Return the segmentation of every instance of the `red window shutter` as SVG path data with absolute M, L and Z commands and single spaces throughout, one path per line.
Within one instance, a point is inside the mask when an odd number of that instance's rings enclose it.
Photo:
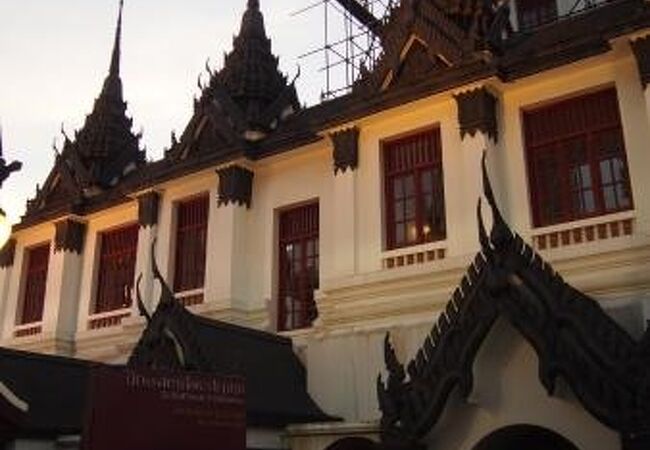
M 27 249 L 27 267 L 24 280 L 24 293 L 21 313 L 19 319 L 19 325 L 41 322 L 43 316 L 44 304 L 45 298 L 50 249 L 50 243 Z
M 303 328 L 309 326 L 316 317 L 317 313 L 314 301 L 314 290 L 319 288 L 319 203 L 313 203 L 281 212 L 279 220 L 279 256 L 280 262 L 279 279 L 279 289 L 278 328 L 282 330 L 287 330 Z
M 177 209 L 177 226 L 176 241 L 174 287 L 175 292 L 182 292 L 200 288 L 204 286 L 205 273 L 206 249 L 209 203 L 208 194 L 180 202 Z
M 534 226 L 543 226 L 591 217 L 632 208 L 632 199 L 627 168 L 627 164 L 616 90 L 612 88 L 555 103 L 551 105 L 524 112 L 524 131 Z
M 446 223 L 444 197 L 444 186 L 440 130 L 437 128 L 385 143 L 383 148 L 386 212 L 386 236 L 388 249 L 398 248 L 446 239 Z
M 100 313 L 118 310 L 129 307 L 131 303 L 130 290 L 133 286 L 134 281 L 139 229 L 137 223 L 129 226 L 106 232 L 101 234 L 100 247 L 100 259 L 97 292 L 94 313 Z
M 557 0 L 517 0 L 516 5 L 519 29 L 523 30 L 533 28 L 556 20 L 558 15 L 557 8 Z

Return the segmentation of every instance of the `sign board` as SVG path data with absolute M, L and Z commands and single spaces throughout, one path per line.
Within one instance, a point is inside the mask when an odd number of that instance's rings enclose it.
M 164 372 L 102 367 L 93 371 L 88 399 L 86 424 L 82 438 L 82 450 L 177 450 L 181 449 L 204 450 L 244 450 L 246 446 L 245 388 L 243 378 L 179 372 Z

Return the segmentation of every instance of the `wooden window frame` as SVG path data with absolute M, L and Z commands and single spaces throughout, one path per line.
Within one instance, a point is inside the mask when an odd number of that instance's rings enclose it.
M 557 0 L 517 0 L 516 5 L 518 29 L 523 30 L 529 30 L 557 20 L 558 16 L 558 4 Z
M 438 242 L 446 239 L 446 217 L 445 196 L 441 130 L 439 126 L 429 127 L 382 141 L 381 145 L 383 176 L 385 222 L 384 225 L 386 250 L 394 250 L 434 242 Z M 430 139 L 431 153 L 429 160 L 420 152 L 419 161 L 410 164 L 405 162 L 404 167 L 396 167 L 395 157 L 391 158 L 391 153 L 401 152 L 405 154 L 401 159 L 417 160 L 419 155 L 406 153 L 416 151 L 404 146 L 419 141 L 421 146 L 423 139 Z M 425 233 L 425 199 L 428 195 L 432 196 L 432 208 L 437 209 L 439 223 L 437 229 L 433 223 L 429 224 L 429 233 Z M 394 197 L 396 179 L 413 176 L 413 190 L 412 195 L 406 195 L 406 188 L 404 187 L 405 195 L 399 198 Z M 408 240 L 408 230 L 407 201 L 414 200 L 415 239 Z M 404 201 L 404 221 L 396 221 L 396 203 Z M 423 192 L 424 180 L 424 175 L 427 171 L 431 173 L 431 179 L 430 192 Z M 397 223 L 404 224 L 404 240 L 400 241 L 397 236 Z
M 98 266 L 97 285 L 95 291 L 95 297 L 92 314 L 101 314 L 116 311 L 130 307 L 132 303 L 130 292 L 134 285 L 135 271 L 137 258 L 139 229 L 138 223 L 133 223 L 103 231 L 99 235 Z M 124 267 L 117 268 L 117 274 L 113 271 L 115 258 L 120 266 L 125 257 Z M 115 288 L 114 283 L 115 278 L 120 278 L 123 283 L 121 288 Z M 116 247 L 113 239 L 120 239 L 120 245 Z
M 193 292 L 204 288 L 206 272 L 207 246 L 207 238 L 209 222 L 210 202 L 209 192 L 178 200 L 175 204 L 175 230 L 173 292 L 179 294 Z M 200 233 L 199 241 L 203 239 L 203 244 L 194 258 L 183 254 L 184 249 L 185 237 L 189 236 L 192 242 L 193 233 Z M 202 218 L 193 222 L 183 223 L 185 208 L 188 208 L 188 215 L 190 207 L 195 207 L 194 219 Z M 194 264 L 187 269 L 184 264 Z
M 278 312 L 278 331 L 289 331 L 309 327 L 318 314 L 314 300 L 314 292 L 319 286 L 320 250 L 320 208 L 318 200 L 281 209 L 278 214 Z M 301 251 L 299 256 L 300 273 L 303 278 L 299 279 L 298 295 L 291 298 L 291 312 L 287 308 L 287 299 L 291 292 L 295 292 L 297 288 L 289 286 L 289 273 L 292 269 L 287 258 L 287 246 L 292 244 L 300 244 Z M 290 215 L 303 215 L 302 222 L 297 219 L 293 223 L 293 230 L 288 230 L 288 222 Z M 302 286 L 306 275 L 309 279 L 305 282 L 306 286 Z M 296 230 L 301 223 L 303 224 L 302 229 Z M 305 221 L 310 223 L 304 226 Z
M 16 321 L 19 326 L 42 322 L 43 318 L 47 285 L 47 279 L 50 261 L 51 244 L 49 241 L 44 243 L 38 244 L 25 249 L 24 253 L 26 258 L 22 280 L 23 285 L 20 306 Z M 34 255 L 42 253 L 45 255 L 45 262 L 41 264 L 36 268 L 32 267 L 33 259 Z M 40 278 L 37 284 L 33 278 L 37 274 Z
M 533 227 L 543 227 L 616 213 L 633 209 L 634 203 L 629 176 L 626 150 L 617 96 L 615 86 L 601 89 L 554 102 L 546 105 L 523 111 L 522 120 Z M 603 181 L 601 164 L 610 162 L 617 158 L 621 167 L 620 178 L 615 177 L 614 182 Z M 545 187 L 542 162 L 546 159 L 555 166 L 552 183 L 557 192 L 553 196 Z M 601 146 L 607 134 L 616 139 L 616 151 L 604 157 L 605 149 Z M 614 187 L 617 207 L 608 207 L 603 187 Z M 550 198 L 559 210 L 556 217 L 549 217 L 543 206 L 549 203 Z M 583 203 L 587 197 L 594 206 L 583 212 L 574 206 L 576 198 Z M 627 205 L 618 197 L 621 192 L 627 201 Z M 577 181 L 583 185 L 576 188 L 570 184 Z M 583 181 L 586 175 L 588 182 Z

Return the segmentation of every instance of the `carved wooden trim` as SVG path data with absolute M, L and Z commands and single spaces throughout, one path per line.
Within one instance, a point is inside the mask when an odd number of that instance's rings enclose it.
M 358 166 L 358 144 L 360 131 L 358 127 L 352 127 L 347 129 L 342 130 L 329 134 L 333 144 L 333 151 L 334 171 L 335 175 L 340 171 L 344 174 L 348 168 L 353 172 Z
M 254 173 L 247 169 L 237 165 L 233 165 L 216 171 L 219 177 L 218 200 L 218 206 L 227 205 L 231 203 L 239 205 L 246 205 L 247 208 L 250 208 L 252 197 L 252 188 Z
M 635 57 L 643 89 L 645 89 L 650 81 L 650 35 L 636 39 L 630 43 Z
M 458 119 L 460 127 L 461 139 L 467 134 L 473 137 L 478 131 L 482 132 L 496 141 L 498 128 L 497 121 L 497 98 L 484 87 L 480 87 L 454 96 L 457 102 L 458 108 Z
M 10 238 L 0 250 L 0 268 L 5 268 L 13 266 L 15 254 L 16 242 L 15 238 Z
M 585 410 L 602 423 L 620 433 L 626 450 L 646 448 L 650 434 L 650 370 L 648 363 L 650 352 L 650 327 L 640 340 L 635 340 L 602 310 L 595 300 L 570 286 L 519 236 L 511 231 L 497 207 L 483 160 L 483 183 L 486 198 L 492 211 L 493 226 L 489 235 L 484 225 L 479 204 L 477 211 L 481 249 L 423 344 L 407 365 L 401 364 L 387 334 L 384 349 L 387 378 L 378 377 L 377 394 L 382 416 L 380 424 L 382 441 L 386 444 L 410 447 L 428 435 L 440 417 L 450 394 L 456 388 L 465 399 L 471 394 L 474 381 L 472 368 L 478 351 L 496 320 L 501 317 L 509 322 L 534 347 L 539 359 L 539 380 L 549 394 L 553 395 L 559 375 L 567 383 Z
M 157 225 L 159 216 L 160 193 L 154 191 L 150 191 L 137 197 L 138 203 L 138 222 L 141 227 L 147 227 Z
M 54 251 L 56 252 L 65 251 L 74 252 L 78 254 L 82 254 L 87 227 L 85 223 L 77 221 L 73 219 L 65 219 L 55 223 L 55 244 Z

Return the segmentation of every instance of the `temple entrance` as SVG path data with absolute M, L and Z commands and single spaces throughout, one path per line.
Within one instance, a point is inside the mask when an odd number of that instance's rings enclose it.
M 559 434 L 551 430 L 537 426 L 531 425 L 513 425 L 496 430 L 481 440 L 472 450 L 519 450 L 523 449 L 530 450 L 579 450 L 574 444 Z

